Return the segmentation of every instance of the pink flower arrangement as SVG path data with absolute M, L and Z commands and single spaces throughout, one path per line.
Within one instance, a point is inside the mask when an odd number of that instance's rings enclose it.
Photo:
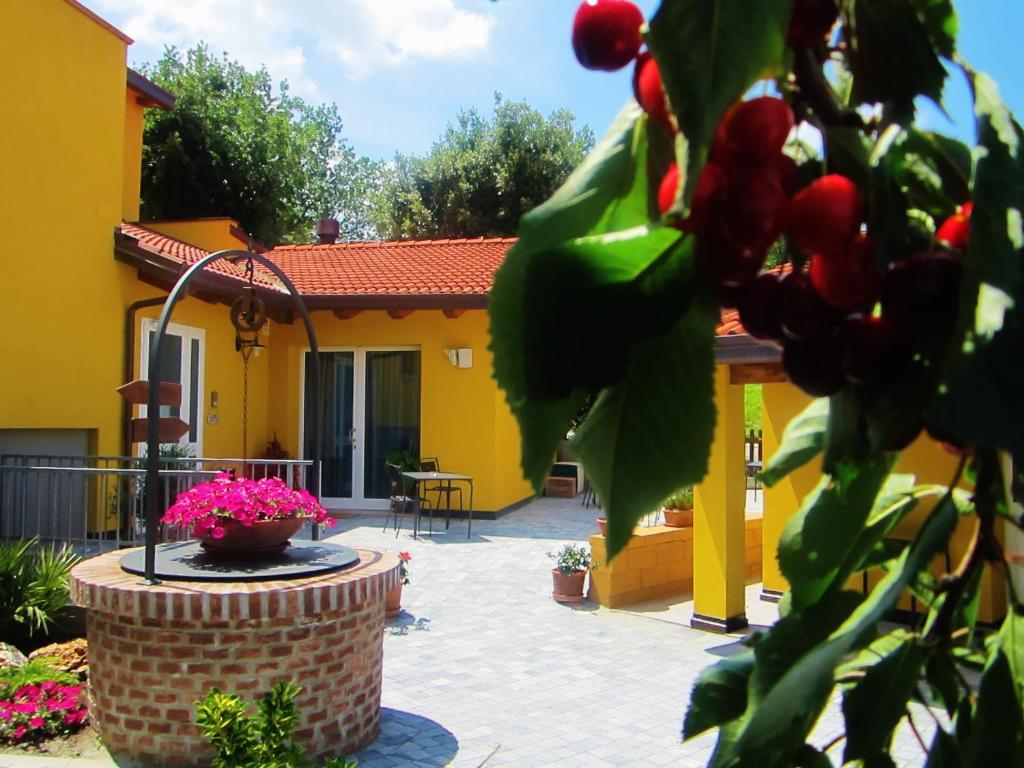
M 23 742 L 46 738 L 75 730 L 86 722 L 88 715 L 87 709 L 83 702 L 83 685 L 63 685 L 53 681 L 46 681 L 39 684 L 24 685 L 16 689 L 8 698 L 0 699 L 0 743 Z
M 409 570 L 407 564 L 411 561 L 412 557 L 408 551 L 401 551 L 398 555 L 400 562 L 400 578 L 403 585 L 406 585 L 410 583 L 409 574 Z
M 235 478 L 228 474 L 220 474 L 212 481 L 200 484 L 178 495 L 174 503 L 161 518 L 162 522 L 190 528 L 194 536 L 220 538 L 224 536 L 224 522 L 232 520 L 249 527 L 258 522 L 263 521 L 302 518 L 327 526 L 334 525 L 334 520 L 312 495 L 303 489 L 292 489 L 279 477 L 269 477 L 258 480 Z

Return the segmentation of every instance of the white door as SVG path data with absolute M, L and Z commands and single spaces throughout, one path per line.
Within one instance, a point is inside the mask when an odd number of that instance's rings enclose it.
M 332 508 L 387 509 L 390 492 L 385 457 L 395 450 L 406 450 L 418 457 L 420 437 L 420 352 L 415 347 L 390 348 L 361 348 L 325 350 L 320 352 L 322 416 L 322 447 L 321 500 Z M 306 408 L 311 357 L 307 350 L 303 367 L 303 456 L 311 452 L 312 431 L 310 425 L 311 414 Z
M 179 383 L 182 388 L 182 401 L 180 406 L 160 406 L 160 417 L 177 417 L 189 424 L 189 430 L 178 442 L 190 448 L 193 456 L 202 456 L 205 330 L 171 323 L 168 326 L 162 349 L 161 374 L 163 382 Z M 140 372 L 143 379 L 149 379 L 150 348 L 155 341 L 157 321 L 143 318 L 142 323 Z M 140 406 L 140 417 L 146 417 L 146 406 Z

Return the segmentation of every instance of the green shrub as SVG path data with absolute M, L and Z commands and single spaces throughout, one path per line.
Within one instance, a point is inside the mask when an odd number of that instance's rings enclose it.
M 573 572 L 589 570 L 591 563 L 591 553 L 585 546 L 568 544 L 556 553 L 547 553 L 549 557 L 556 560 L 556 569 L 565 576 Z
M 62 685 L 74 685 L 80 682 L 76 674 L 57 671 L 53 665 L 55 660 L 45 657 L 28 660 L 25 664 L 19 667 L 0 667 L 0 699 L 7 699 L 13 691 L 27 685 L 36 685 L 48 681 L 52 681 Z
M 662 506 L 671 509 L 692 509 L 694 498 L 692 486 L 687 486 L 672 494 L 663 502 Z
M 298 711 L 294 701 L 301 689 L 290 681 L 276 684 L 259 702 L 255 716 L 249 715 L 249 706 L 236 695 L 223 693 L 215 688 L 197 705 L 196 723 L 210 743 L 215 753 L 212 763 L 213 768 L 301 768 L 312 765 L 312 761 L 301 747 L 294 743 L 293 735 L 298 719 Z M 356 768 L 356 762 L 346 758 L 331 758 L 324 762 L 324 768 Z
M 69 605 L 69 571 L 80 559 L 67 544 L 59 549 L 41 546 L 37 538 L 0 543 L 0 638 L 30 637 L 37 632 L 47 633 Z

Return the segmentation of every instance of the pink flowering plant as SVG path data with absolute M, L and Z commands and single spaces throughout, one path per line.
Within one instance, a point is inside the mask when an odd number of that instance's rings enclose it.
M 26 743 L 73 732 L 85 724 L 88 714 L 84 701 L 84 686 L 77 684 L 66 684 L 53 680 L 46 680 L 38 683 L 21 685 L 15 689 L 0 689 L 0 732 L 0 743 Z
M 226 526 L 231 520 L 251 528 L 256 522 L 301 518 L 327 526 L 334 525 L 334 520 L 310 493 L 303 489 L 292 489 L 279 477 L 268 477 L 257 480 L 245 478 L 234 478 L 228 474 L 222 474 L 209 482 L 197 485 L 178 495 L 174 503 L 161 518 L 162 522 L 190 528 L 193 535 L 199 538 L 223 538 Z

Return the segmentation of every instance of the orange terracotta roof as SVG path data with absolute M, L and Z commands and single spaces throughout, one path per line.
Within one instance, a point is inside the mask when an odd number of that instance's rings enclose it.
M 487 295 L 493 284 L 493 277 L 515 239 L 511 238 L 461 239 L 348 243 L 343 244 L 278 246 L 265 254 L 283 269 L 303 295 L 377 294 L 386 295 Z
M 185 266 L 189 266 L 209 255 L 209 251 L 149 229 L 137 223 L 124 222 L 120 228 L 122 233 L 135 239 L 140 247 L 153 253 L 180 262 Z M 210 266 L 210 271 L 242 281 L 246 280 L 244 264 L 220 260 Z M 254 271 L 254 282 L 264 287 L 280 291 L 284 290 L 278 278 L 256 263 Z

